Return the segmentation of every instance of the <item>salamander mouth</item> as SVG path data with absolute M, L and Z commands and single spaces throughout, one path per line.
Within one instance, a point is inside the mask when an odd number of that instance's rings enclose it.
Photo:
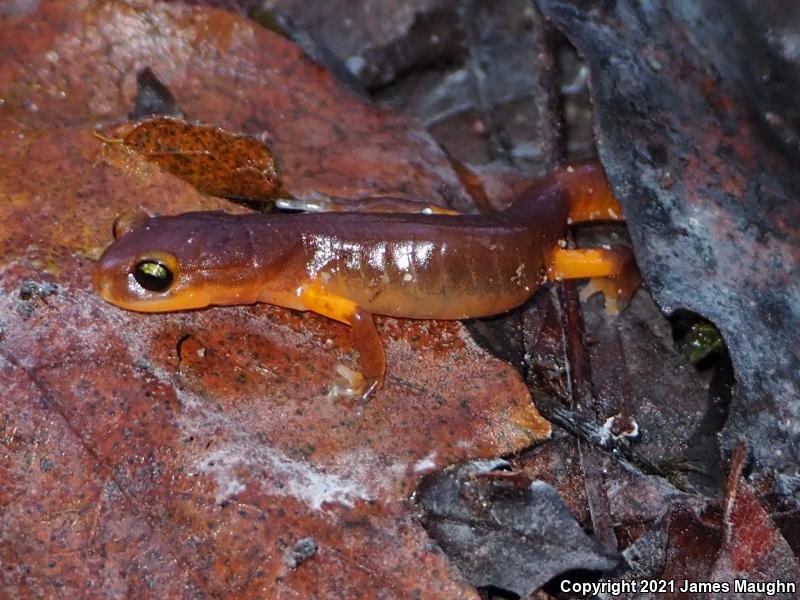
M 119 281 L 98 265 L 93 274 L 93 285 L 97 294 L 107 302 L 125 310 L 148 313 L 170 312 L 200 309 L 215 305 L 246 304 L 256 302 L 255 294 L 245 288 L 239 289 L 209 285 L 194 285 L 189 288 L 181 287 L 179 283 L 168 291 L 162 292 L 149 291 L 141 287 L 132 274 L 122 275 L 125 281 Z
M 92 274 L 92 281 L 93 287 L 97 294 L 105 300 L 108 300 L 110 289 L 110 282 L 103 278 L 103 272 L 98 263 L 95 267 Z

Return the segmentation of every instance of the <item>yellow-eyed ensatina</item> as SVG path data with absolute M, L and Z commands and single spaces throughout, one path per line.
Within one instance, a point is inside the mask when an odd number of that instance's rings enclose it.
M 563 242 L 569 223 L 596 220 L 619 220 L 621 212 L 598 161 L 588 160 L 559 169 L 527 189 L 503 212 L 480 215 L 445 215 L 378 212 L 374 213 L 229 214 L 221 212 L 200 212 L 154 218 L 142 213 L 122 216 L 115 224 L 116 241 L 103 253 L 94 270 L 94 287 L 105 300 L 128 310 L 149 312 L 184 310 L 208 306 L 264 302 L 293 309 L 313 311 L 351 326 L 363 376 L 358 392 L 366 396 L 382 384 L 385 372 L 384 350 L 372 314 L 419 319 L 462 319 L 500 314 L 525 302 L 545 279 L 600 278 L 598 288 L 612 298 L 622 289 L 627 294 L 636 284 L 625 280 L 632 267 L 630 252 L 622 248 L 588 249 L 564 249 Z

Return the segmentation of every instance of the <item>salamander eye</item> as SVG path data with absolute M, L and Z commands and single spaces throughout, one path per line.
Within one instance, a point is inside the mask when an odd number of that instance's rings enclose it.
M 134 267 L 133 275 L 136 280 L 144 289 L 155 292 L 162 292 L 168 289 L 175 279 L 175 275 L 172 270 L 160 261 L 152 260 L 143 260 Z

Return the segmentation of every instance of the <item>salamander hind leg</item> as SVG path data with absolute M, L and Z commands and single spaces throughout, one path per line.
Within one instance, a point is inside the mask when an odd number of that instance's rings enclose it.
M 609 184 L 602 166 L 597 159 L 589 159 L 573 163 L 556 171 L 556 177 L 565 188 L 569 198 L 569 212 L 568 217 L 570 223 L 581 223 L 595 221 L 622 221 L 622 213 L 621 208 Z
M 319 286 L 312 284 L 302 286 L 299 291 L 300 299 L 306 309 L 346 324 L 352 326 L 354 346 L 359 354 L 359 372 L 348 376 L 349 391 L 365 400 L 369 398 L 372 393 L 383 385 L 385 373 L 385 356 L 383 345 L 371 314 L 356 303 L 344 297 L 328 293 Z
M 642 283 L 641 277 L 630 249 L 621 245 L 611 248 L 581 249 L 568 249 L 556 248 L 551 254 L 547 271 L 548 279 L 555 280 L 590 278 L 589 284 L 581 290 L 581 300 L 585 300 L 596 293 L 603 293 L 606 301 L 606 312 L 616 314 L 628 304 L 634 293 Z

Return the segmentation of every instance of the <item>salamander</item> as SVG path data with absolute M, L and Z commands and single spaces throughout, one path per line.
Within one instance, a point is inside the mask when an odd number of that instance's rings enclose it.
M 386 369 L 384 351 L 372 314 L 418 319 L 465 319 L 499 314 L 524 303 L 546 279 L 579 278 L 611 278 L 605 282 L 593 279 L 609 299 L 630 292 L 631 254 L 624 248 L 566 249 L 563 241 L 570 223 L 620 219 L 621 212 L 598 161 L 589 160 L 558 169 L 537 181 L 504 210 L 493 214 L 459 215 L 388 212 L 384 200 L 378 212 L 231 214 L 216 211 L 152 217 L 142 212 L 124 214 L 115 223 L 115 240 L 105 251 L 94 268 L 93 283 L 100 296 L 112 304 L 132 311 L 157 312 L 262 302 L 302 311 L 309 310 L 352 326 L 362 379 L 352 385 L 365 398 L 382 385 Z

